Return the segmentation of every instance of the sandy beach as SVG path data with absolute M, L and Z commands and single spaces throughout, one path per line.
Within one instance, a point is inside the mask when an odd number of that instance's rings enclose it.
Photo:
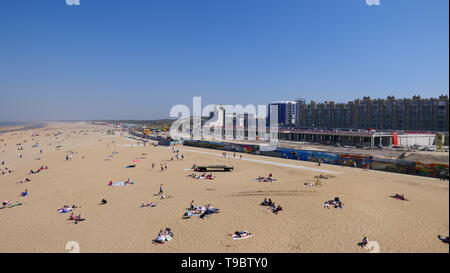
M 449 224 L 449 182 L 431 178 L 327 165 L 318 166 L 314 163 L 243 154 L 224 158 L 221 151 L 181 146 L 175 147 L 185 158 L 177 161 L 171 147 L 137 146 L 136 141 L 117 135 L 107 135 L 108 126 L 79 123 L 51 123 L 42 128 L 0 134 L 0 162 L 6 161 L 0 168 L 13 171 L 0 176 L 0 200 L 21 201 L 22 206 L 0 209 L 0 252 L 67 252 L 65 246 L 68 241 L 78 241 L 81 252 L 295 252 L 303 253 L 318 252 L 363 253 L 370 251 L 356 245 L 365 236 L 379 244 L 381 252 L 449 252 L 448 246 L 437 239 L 438 234 L 448 236 Z M 214 172 L 215 180 L 194 179 L 187 176 L 192 164 L 203 165 L 218 164 L 235 166 L 233 172 Z M 212 204 L 220 213 L 208 216 L 203 220 L 196 217 L 181 219 L 192 199 L 196 205 Z M 76 224 L 66 219 L 70 215 L 56 212 L 64 205 L 78 205 L 74 212 L 87 219 Z M 176 236 L 164 245 L 152 244 L 159 230 L 170 227 Z M 274 215 L 259 203 L 269 197 L 284 210 Z M 345 206 L 341 209 L 324 209 L 323 202 L 339 197 Z M 252 238 L 235 241 L 230 236 L 237 230 L 246 230 L 252 233 Z M 327 177 L 320 186 L 309 187 L 304 184 L 323 172 Z M 129 178 L 136 183 L 119 187 L 107 187 L 108 181 L 119 182 Z M 255 178 L 272 174 L 278 181 L 271 183 L 256 182 Z M 169 198 L 162 200 L 155 196 L 161 183 Z M 397 193 L 404 194 L 410 201 L 402 201 L 389 197 Z M 155 202 L 159 206 L 140 208 L 141 203 Z M 30 175 L 30 170 L 37 170 L 41 165 L 49 168 Z M 160 164 L 167 164 L 168 170 L 160 171 Z M 18 197 L 26 188 L 29 196 Z M 97 204 L 104 198 L 109 202 L 101 206 Z M 124 168 L 134 163 L 136 168 Z M 32 181 L 21 184 L 27 177 Z M 65 160 L 70 153 L 73 159 Z

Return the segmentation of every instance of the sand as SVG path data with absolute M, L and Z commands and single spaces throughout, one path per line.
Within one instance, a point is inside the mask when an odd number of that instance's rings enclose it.
M 0 134 L 0 162 L 6 160 L 6 166 L 15 172 L 0 177 L 0 199 L 26 202 L 22 206 L 0 210 L 0 252 L 67 252 L 65 246 L 68 241 L 78 241 L 81 252 L 344 252 L 364 253 L 369 251 L 356 246 L 363 236 L 379 243 L 381 252 L 449 252 L 448 245 L 437 240 L 437 234 L 448 236 L 449 224 L 449 184 L 436 179 L 327 165 L 319 167 L 314 163 L 243 154 L 243 159 L 221 157 L 223 151 L 177 146 L 186 159 L 170 161 L 174 155 L 170 147 L 136 146 L 136 142 L 119 135 L 113 136 L 105 134 L 110 127 L 81 123 L 52 123 L 44 128 Z M 198 180 L 186 177 L 192 164 L 225 164 L 234 166 L 233 173 L 217 172 L 215 180 Z M 210 204 L 222 210 L 219 214 L 208 216 L 203 221 L 197 217 L 186 219 L 180 218 L 192 199 L 198 205 Z M 82 206 L 74 211 L 87 219 L 75 225 L 67 220 L 68 214 L 60 214 L 55 211 L 65 204 Z M 151 244 L 159 230 L 167 227 L 173 230 L 175 237 L 164 245 Z M 270 213 L 260 205 L 264 198 L 270 198 L 285 209 L 277 215 Z M 338 196 L 344 204 L 344 209 L 323 209 L 322 203 Z M 254 237 L 233 242 L 230 235 L 236 230 L 248 230 Z M 323 172 L 328 176 L 319 187 L 308 187 L 303 184 Z M 129 177 L 137 183 L 124 187 L 107 187 L 108 181 L 123 181 Z M 272 172 L 277 181 L 273 183 L 257 183 L 254 179 Z M 158 193 L 161 182 L 170 198 L 161 201 L 152 194 Z M 403 193 L 410 201 L 399 201 L 389 197 L 396 193 Z M 27 175 L 31 169 L 35 170 L 43 164 L 50 168 L 37 174 Z M 140 204 L 153 201 L 160 205 L 153 208 L 139 208 Z M 18 192 L 29 189 L 29 197 L 17 198 Z M 68 151 L 73 152 L 73 159 L 66 162 L 65 157 Z M 169 169 L 160 172 L 160 163 L 167 163 Z M 97 205 L 102 198 L 109 200 L 105 206 Z M 18 142 L 25 146 L 23 151 L 16 151 Z M 23 184 L 16 184 L 27 177 L 33 180 Z M 40 148 L 30 147 L 37 142 L 41 144 Z M 129 164 L 136 164 L 135 168 L 124 168 Z M 56 139 L 53 132 L 61 132 Z M 32 140 L 32 133 L 40 134 Z M 113 151 L 120 152 L 111 157 Z M 156 165 L 152 171 L 151 163 Z M 133 163 L 133 159 L 142 159 Z

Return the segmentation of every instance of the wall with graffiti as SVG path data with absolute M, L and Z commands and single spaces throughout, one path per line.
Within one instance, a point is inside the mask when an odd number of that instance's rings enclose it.
M 354 167 L 356 162 L 356 167 L 364 169 L 367 165 L 371 169 L 399 173 L 432 177 L 439 177 L 442 170 L 449 172 L 449 165 L 433 163 L 427 164 L 418 162 L 394 159 L 377 158 L 370 156 L 358 154 L 337 153 L 320 151 L 294 149 L 286 148 L 277 148 L 276 150 L 268 151 L 260 150 L 258 145 L 248 145 L 220 142 L 215 142 L 192 140 L 185 140 L 183 144 L 187 146 L 193 146 L 197 147 L 215 149 L 234 152 L 239 152 L 253 154 L 257 154 L 266 156 L 296 160 L 317 162 L 320 158 L 325 164 L 342 165 Z
M 201 141 L 199 140 L 185 140 L 183 143 L 184 145 L 189 146 L 205 148 L 215 149 L 234 152 L 248 153 L 257 154 L 257 153 L 259 146 L 257 145 L 249 145 L 232 143 L 220 142 Z

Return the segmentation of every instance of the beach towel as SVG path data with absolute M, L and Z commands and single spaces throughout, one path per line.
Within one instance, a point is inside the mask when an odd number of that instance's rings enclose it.
M 132 160 L 132 162 L 140 162 L 142 160 Z
M 112 186 L 114 187 L 119 186 L 123 186 L 132 185 L 136 182 L 133 181 L 129 183 L 121 182 L 116 182 L 112 183 L 111 187 Z
M 12 204 L 8 206 L 7 207 L 7 208 L 11 208 L 19 206 L 23 204 L 24 203 L 14 203 L 16 204 Z
M 21 202 L 18 203 L 10 204 L 5 207 L 6 208 L 11 208 L 19 206 L 23 204 L 24 203 L 19 203 Z M 1 206 L 0 209 L 3 209 Z
M 62 209 L 58 209 L 57 212 L 60 213 L 65 213 L 73 211 L 73 209 L 71 208 L 60 208 Z

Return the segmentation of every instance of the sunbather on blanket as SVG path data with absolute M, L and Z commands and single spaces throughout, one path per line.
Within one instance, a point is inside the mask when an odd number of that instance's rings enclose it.
M 444 243 L 450 244 L 449 243 L 449 237 L 448 236 L 446 237 L 439 235 L 438 234 L 438 239 L 442 241 Z
M 75 216 L 73 212 L 72 211 L 71 215 L 70 215 L 68 220 L 73 221 L 74 224 L 76 224 L 81 221 L 84 221 L 85 219 L 86 218 L 82 218 L 81 215 L 82 214 L 76 215 Z
M 279 214 L 277 213 L 283 210 L 281 206 L 279 205 L 274 209 L 272 209 L 272 212 L 275 214 Z
M 73 210 L 73 208 L 72 207 L 64 206 L 64 207 L 57 210 L 57 212 L 61 213 L 65 213 L 72 212 Z
M 2 202 L 2 209 L 5 208 L 11 204 L 11 202 L 6 200 Z
M 251 233 L 250 233 L 246 231 L 236 231 L 233 236 L 233 239 L 242 239 L 247 238 L 252 236 Z
M 334 206 L 334 208 L 338 208 L 341 209 L 343 208 L 343 204 L 340 200 L 339 197 L 335 197 L 335 199 L 333 200 L 331 200 L 324 202 L 323 207 L 328 209 L 331 207 L 329 206 Z
M 155 203 L 151 202 L 147 204 L 144 204 L 146 203 L 141 204 L 140 208 L 151 207 L 155 207 L 158 205 Z
M 25 191 L 20 193 L 19 196 L 20 197 L 24 197 L 28 196 L 28 190 L 26 189 Z
M 153 242 L 156 243 L 164 244 L 167 241 L 171 240 L 174 236 L 174 235 L 170 228 L 166 228 L 164 231 L 162 230 L 161 229 L 156 238 Z
M 273 182 L 277 180 L 275 179 L 270 176 L 266 178 L 264 177 L 260 177 L 256 178 L 256 181 L 261 182 Z

